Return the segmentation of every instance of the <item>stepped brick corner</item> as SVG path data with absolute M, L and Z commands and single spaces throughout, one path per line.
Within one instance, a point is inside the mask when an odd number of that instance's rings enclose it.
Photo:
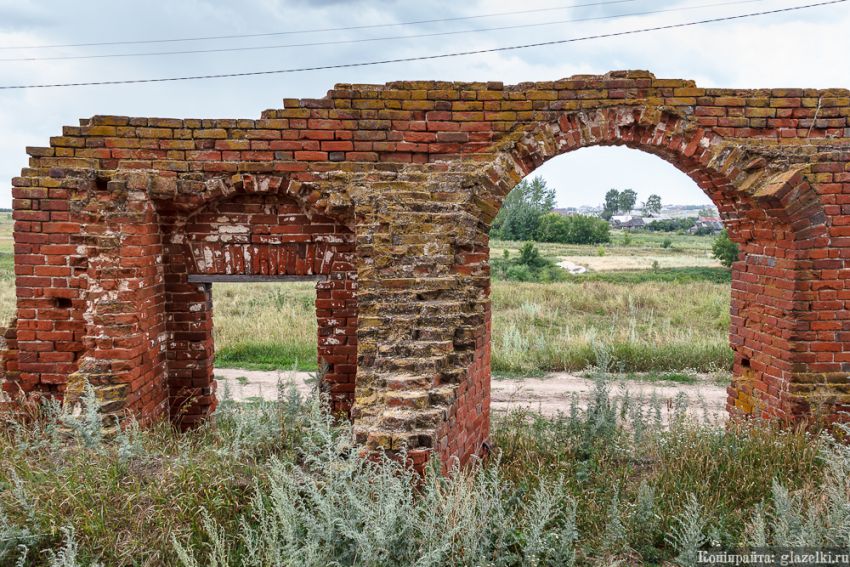
M 706 89 L 685 80 L 662 80 L 645 71 L 624 71 L 538 83 L 395 82 L 384 85 L 338 85 L 323 99 L 284 99 L 284 108 L 264 111 L 260 119 L 178 119 L 95 116 L 51 139 L 49 147 L 29 148 L 30 164 L 13 182 L 17 313 L 4 335 L 2 387 L 8 399 L 38 393 L 75 397 L 85 379 L 94 385 L 105 414 L 135 413 L 144 422 L 167 416 L 187 426 L 205 418 L 215 407 L 210 281 L 222 276 L 316 277 L 319 360 L 328 367 L 323 382 L 337 412 L 350 412 L 358 441 L 368 449 L 407 450 L 417 464 L 435 450 L 445 460 L 465 461 L 482 451 L 489 434 L 490 323 L 488 230 L 507 192 L 522 178 L 551 157 L 593 145 L 622 145 L 655 154 L 688 174 L 714 201 L 742 254 L 733 267 L 730 340 L 735 356 L 727 408 L 733 412 L 792 421 L 817 416 L 835 420 L 850 408 L 850 266 L 850 92 L 844 89 Z

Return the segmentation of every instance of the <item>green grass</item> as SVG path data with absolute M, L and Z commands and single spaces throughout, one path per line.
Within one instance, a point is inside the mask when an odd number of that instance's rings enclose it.
M 663 278 L 676 278 L 677 284 L 656 281 L 647 273 L 584 274 L 598 279 L 583 280 L 581 275 L 568 282 L 544 284 L 495 281 L 492 290 L 493 312 L 493 372 L 502 375 L 537 375 L 550 371 L 579 371 L 599 364 L 599 351 L 611 357 L 613 369 L 634 372 L 667 372 L 691 369 L 706 372 L 731 368 L 732 353 L 728 344 L 729 284 L 711 282 L 722 277 L 715 270 L 689 269 L 676 271 L 659 271 Z M 315 292 L 310 284 L 214 284 L 214 324 L 218 366 L 267 370 L 291 369 L 296 362 L 301 370 L 316 370 L 316 323 L 312 303 Z
M 272 452 L 284 458 L 292 448 L 290 435 L 296 435 L 296 429 L 284 431 L 274 439 L 254 440 L 251 452 L 241 451 L 232 443 L 239 442 L 234 422 L 222 414 L 222 422 L 182 436 L 165 422 L 138 433 L 125 445 L 144 458 L 129 458 L 120 456 L 120 442 L 92 449 L 71 443 L 53 429 L 0 427 L 0 504 L 8 514 L 19 519 L 21 502 L 13 499 L 12 489 L 17 486 L 36 508 L 35 518 L 30 518 L 28 528 L 40 547 L 55 548 L 61 544 L 61 528 L 72 525 L 82 546 L 89 549 L 100 548 L 107 565 L 173 565 L 175 561 L 170 535 L 197 541 L 203 537 L 201 510 L 236 530 L 235 515 L 243 509 L 250 495 L 252 480 L 260 475 L 261 465 Z M 264 418 L 258 413 L 251 418 L 255 426 L 261 426 Z M 0 557 L 0 565 L 8 564 L 9 554 Z M 91 559 L 94 553 L 84 551 L 83 556 Z
M 671 249 L 684 253 L 707 252 L 711 250 L 711 246 L 715 237 L 708 235 L 695 235 L 665 232 L 637 231 L 612 230 L 612 243 L 621 245 L 627 233 L 630 241 L 629 247 L 639 248 L 643 247 L 650 248 L 661 248 L 664 241 L 669 238 L 672 242 Z
M 315 311 L 315 283 L 215 283 L 213 287 L 213 304 L 214 338 L 216 349 L 216 364 L 220 367 L 231 367 L 261 370 L 288 370 L 294 367 L 300 370 L 311 371 L 317 368 L 317 325 Z
M 296 368 L 307 371 L 317 369 L 317 358 L 315 346 L 307 343 L 295 344 L 284 344 L 253 342 L 243 342 L 233 345 L 226 345 L 216 350 L 216 363 L 219 367 L 232 368 L 240 368 L 254 370 L 275 370 Z
M 596 282 L 544 284 L 524 283 L 496 284 L 492 288 L 493 313 L 492 366 L 495 372 L 518 374 L 537 371 L 577 371 L 600 364 L 617 371 L 636 372 L 697 370 L 704 372 L 731 368 L 732 353 L 728 343 L 729 309 L 729 285 L 697 282 L 673 285 L 655 282 L 624 284 Z
M 619 256 L 648 255 L 687 256 L 703 256 L 710 254 L 714 237 L 672 233 L 654 232 L 627 232 L 620 230 L 611 230 L 611 243 L 602 245 L 608 255 Z M 563 256 L 597 256 L 600 245 L 581 245 L 550 243 L 536 243 L 542 255 L 551 258 Z M 491 257 L 500 257 L 506 248 L 511 256 L 515 256 L 524 242 L 493 240 L 490 243 Z M 666 238 L 672 241 L 669 249 L 662 246 Z M 630 243 L 624 246 L 627 234 Z
M 670 531 L 672 517 L 679 513 L 688 495 L 693 493 L 706 509 L 706 517 L 733 541 L 739 541 L 756 505 L 769 497 L 773 477 L 798 489 L 819 481 L 820 467 L 818 442 L 801 432 L 783 432 L 770 425 L 751 427 L 736 425 L 724 430 L 677 424 L 668 433 L 654 434 L 636 443 L 619 432 L 583 431 L 567 418 L 547 420 L 535 415 L 514 413 L 494 426 L 494 444 L 503 449 L 504 477 L 518 481 L 536 482 L 556 476 L 568 484 L 584 513 L 579 516 L 579 530 L 600 546 L 599 537 L 605 530 L 607 508 L 615 489 L 619 489 L 621 501 L 635 503 L 641 482 L 645 481 L 654 486 L 664 531 Z M 786 455 L 793 455 L 801 460 L 788 459 Z M 779 445 L 788 451 L 784 457 Z
M 0 327 L 5 326 L 9 320 L 14 315 L 15 309 L 16 297 L 14 285 L 14 259 L 12 233 L 14 224 L 11 217 L 11 213 L 0 213 Z
M 722 425 L 684 412 L 684 400 L 669 409 L 655 402 L 611 395 L 613 384 L 598 383 L 588 408 L 550 419 L 524 411 L 496 417 L 492 433 L 494 459 L 438 481 L 432 475 L 423 485 L 391 462 L 365 463 L 358 458 L 348 424 L 332 425 L 315 402 L 304 403 L 286 393 L 278 402 L 222 403 L 215 420 L 183 435 L 164 425 L 141 431 L 133 429 L 112 441 L 84 445 L 82 436 L 63 437 L 50 416 L 34 414 L 28 425 L 0 428 L 0 564 L 13 564 L 22 544 L 28 548 L 28 565 L 45 564 L 45 553 L 63 546 L 63 527 L 73 526 L 78 550 L 72 567 L 96 560 L 111 566 L 181 565 L 174 542 L 204 565 L 212 564 L 211 553 L 219 554 L 219 565 L 265 565 L 287 557 L 299 565 L 339 564 L 402 565 L 422 558 L 427 550 L 443 549 L 431 565 L 454 565 L 499 560 L 505 565 L 525 565 L 549 554 L 528 543 L 541 534 L 551 546 L 568 533 L 573 506 L 578 537 L 571 547 L 579 564 L 659 564 L 672 560 L 678 551 L 669 538 L 684 513 L 698 513 L 706 525 L 700 531 L 729 547 L 751 542 L 750 524 L 764 502 L 768 544 L 783 544 L 771 511 L 783 505 L 783 489 L 789 490 L 791 535 L 806 545 L 826 545 L 850 526 L 850 453 L 821 436 L 757 421 Z M 96 431 L 97 423 L 83 414 L 68 431 Z M 618 528 L 612 521 L 611 503 L 616 493 Z M 612 528 L 622 543 L 607 541 Z M 671 425 L 663 426 L 655 417 L 657 411 Z M 250 559 L 248 542 L 261 557 Z M 649 516 L 637 511 L 649 501 Z
M 731 284 L 731 271 L 725 268 L 697 267 L 686 267 L 682 268 L 668 268 L 648 270 L 627 270 L 607 272 L 589 272 L 582 274 L 569 276 L 570 281 L 577 283 L 586 282 L 604 282 L 616 284 L 632 284 L 649 282 L 670 283 L 679 284 L 686 283 L 705 282 L 721 284 Z
M 538 375 L 548 371 L 579 371 L 598 364 L 599 350 L 611 357 L 614 369 L 630 372 L 673 372 L 691 369 L 706 372 L 730 368 L 732 355 L 728 343 L 729 307 L 729 283 L 720 283 L 729 272 L 722 269 L 691 268 L 659 271 L 595 273 L 572 277 L 568 282 L 545 284 L 506 282 L 493 282 L 493 371 L 500 375 Z M 315 292 L 310 284 L 215 284 L 213 289 L 215 335 L 218 365 L 267 370 L 292 368 L 296 360 L 301 370 L 315 370 L 316 350 L 316 325 L 312 303 Z

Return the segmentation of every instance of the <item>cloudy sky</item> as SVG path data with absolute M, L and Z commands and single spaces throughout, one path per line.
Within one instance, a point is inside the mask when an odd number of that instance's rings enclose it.
M 0 86 L 26 84 L 166 77 L 317 66 L 473 50 L 578 37 L 789 7 L 818 0 L 629 0 L 579 0 L 353 1 L 331 0 L 148 0 L 141 2 L 106 0 L 0 0 Z M 661 78 L 688 78 L 705 87 L 850 87 L 850 2 L 830 6 L 701 26 L 459 58 L 268 76 L 151 84 L 0 91 L 0 177 L 6 180 L 0 193 L 0 206 L 10 206 L 9 180 L 26 164 L 25 145 L 46 145 L 50 136 L 60 134 L 62 124 L 77 124 L 79 118 L 99 114 L 170 117 L 258 117 L 262 109 L 280 107 L 283 97 L 321 97 L 336 82 L 381 83 L 398 79 L 499 80 L 509 83 L 560 78 L 580 73 L 601 74 L 613 69 L 648 69 Z M 559 206 L 599 203 L 608 187 L 633 187 L 643 198 L 654 191 L 667 203 L 702 203 L 707 201 L 688 178 L 658 158 L 632 150 L 597 147 L 558 157 L 537 171 L 558 189 Z M 241 37 L 211 40 L 26 49 L 19 47 L 176 39 L 227 35 Z M 235 48 L 239 51 L 110 57 L 138 53 Z M 379 24 L 383 27 L 303 33 L 280 33 Z M 291 47 L 295 44 L 349 41 L 349 43 Z M 398 23 L 450 18 L 454 20 L 406 25 Z M 527 14 L 491 15 L 522 10 Z

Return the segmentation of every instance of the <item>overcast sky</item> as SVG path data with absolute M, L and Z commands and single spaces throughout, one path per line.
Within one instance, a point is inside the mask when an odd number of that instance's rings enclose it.
M 236 52 L 44 61 L 0 61 L 0 85 L 164 77 L 315 66 L 462 51 L 591 35 L 801 5 L 808 0 L 684 0 L 625 0 L 601 6 L 565 8 L 600 0 L 438 1 L 241 0 L 237 2 L 206 0 L 148 0 L 141 2 L 106 0 L 0 0 L 0 47 L 8 47 L 249 34 L 368 25 L 562 7 L 533 13 L 367 29 L 222 40 L 40 49 L 1 49 L 0 59 L 72 56 L 279 45 L 427 34 L 448 31 L 465 32 L 452 35 L 320 46 L 279 48 Z M 556 79 L 580 73 L 602 74 L 614 69 L 648 69 L 661 78 L 689 78 L 704 87 L 850 87 L 850 4 L 839 4 L 777 15 L 614 38 L 458 58 L 281 75 L 141 85 L 0 91 L 0 175 L 5 181 L 0 206 L 10 206 L 10 181 L 26 164 L 25 145 L 45 146 L 50 136 L 59 135 L 63 124 L 76 125 L 79 118 L 101 113 L 136 116 L 257 118 L 263 109 L 279 107 L 284 97 L 320 97 L 337 82 L 381 83 L 398 79 L 499 80 L 507 83 Z M 558 157 L 536 171 L 557 188 L 560 207 L 600 203 L 606 189 L 632 187 L 644 198 L 651 192 L 659 193 L 665 203 L 703 203 L 708 201 L 688 178 L 657 157 L 619 148 L 594 148 Z M 563 20 L 657 11 L 666 13 L 577 22 Z M 535 26 L 497 31 L 469 31 L 520 25 Z

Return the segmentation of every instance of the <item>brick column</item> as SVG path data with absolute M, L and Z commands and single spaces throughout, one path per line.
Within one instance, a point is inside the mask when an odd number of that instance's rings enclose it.
M 94 386 L 101 403 L 101 413 L 119 415 L 130 410 L 143 423 L 164 415 L 167 398 L 165 383 L 165 335 L 162 245 L 158 219 L 147 193 L 150 176 L 140 173 L 99 184 L 90 201 L 80 213 L 79 240 L 87 258 L 85 308 L 82 314 L 86 327 L 83 343 L 86 350 L 79 362 L 78 370 L 67 378 L 66 403 L 75 403 L 86 380 Z
M 425 176 L 411 181 L 370 185 L 365 201 L 355 211 L 357 227 L 358 311 L 358 376 L 353 414 L 357 439 L 369 450 L 382 449 L 394 452 L 406 446 L 414 463 L 420 467 L 433 449 L 447 466 L 455 456 L 463 460 L 479 452 L 489 433 L 489 366 L 475 348 L 485 344 L 486 304 L 474 276 L 458 264 L 462 255 L 475 249 L 477 240 L 477 220 L 468 211 L 469 196 L 459 191 L 459 182 L 432 170 Z
M 349 415 L 354 395 L 357 366 L 357 307 L 355 295 L 357 288 L 357 281 L 352 272 L 348 259 L 334 261 L 334 267 L 327 280 L 316 283 L 316 309 L 318 341 L 318 369 L 326 371 L 321 380 L 323 391 L 330 397 L 331 411 L 337 415 Z
M 50 167 L 24 169 L 23 175 L 13 180 L 13 206 L 17 308 L 15 325 L 6 334 L 8 351 L 4 354 L 6 377 L 4 388 L 11 397 L 36 391 L 62 396 L 68 374 L 75 372 L 84 347 L 82 341 L 85 330 L 84 312 L 87 282 L 85 277 L 87 260 L 79 246 L 83 244 L 79 209 L 88 201 L 97 184 L 90 173 L 58 167 L 89 166 L 88 160 L 65 160 Z M 43 150 L 29 149 L 33 156 L 51 153 Z
M 7 328 L 0 329 L 3 333 L 0 337 L 0 412 L 13 412 L 17 410 L 16 400 L 21 395 L 17 380 L 18 375 L 17 364 L 18 354 L 16 336 L 17 319 L 13 317 Z

